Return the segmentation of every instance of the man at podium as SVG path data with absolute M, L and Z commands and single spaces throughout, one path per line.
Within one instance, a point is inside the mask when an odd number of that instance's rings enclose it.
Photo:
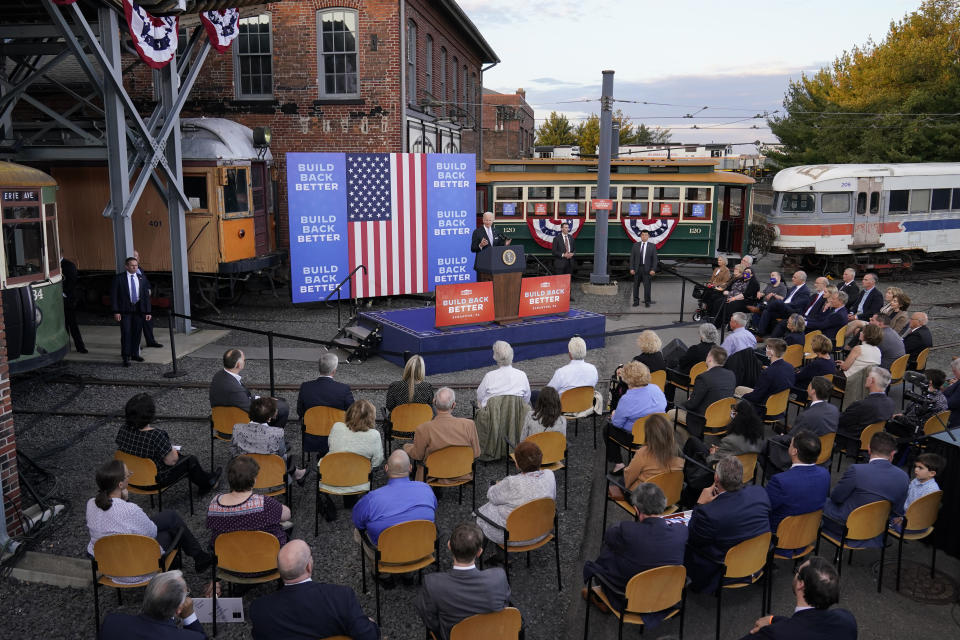
M 492 225 L 494 220 L 494 214 L 490 211 L 483 213 L 482 226 L 474 230 L 471 241 L 471 252 L 475 253 L 474 271 L 477 271 L 481 253 L 493 246 L 509 245 L 511 240 L 493 229 Z M 490 280 L 489 274 L 477 272 L 477 281 Z

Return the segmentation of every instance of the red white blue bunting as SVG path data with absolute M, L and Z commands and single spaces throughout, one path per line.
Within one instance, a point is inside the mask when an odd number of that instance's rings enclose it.
M 530 230 L 532 238 L 542 247 L 551 249 L 553 240 L 561 231 L 561 225 L 564 223 L 569 223 L 571 227 L 570 232 L 575 239 L 583 228 L 583 219 L 576 217 L 558 219 L 531 217 L 526 220 Z
M 137 51 L 144 62 L 153 68 L 158 69 L 165 67 L 173 58 L 176 54 L 178 43 L 178 17 L 174 16 L 164 17 L 155 17 L 148 13 L 138 4 L 132 0 L 124 0 L 124 8 L 129 27 L 129 31 Z
M 226 52 L 239 33 L 239 21 L 240 17 L 238 8 L 202 11 L 200 17 L 212 46 L 220 53 Z
M 650 232 L 650 239 L 655 242 L 657 249 L 661 248 L 676 227 L 676 219 L 642 219 L 635 217 L 624 217 L 621 221 L 625 230 L 633 242 L 640 242 L 640 233 L 645 230 Z

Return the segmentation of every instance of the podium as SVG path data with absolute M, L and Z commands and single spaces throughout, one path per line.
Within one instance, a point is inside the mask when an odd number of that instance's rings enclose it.
M 492 280 L 494 289 L 495 322 L 502 324 L 519 321 L 519 307 L 522 275 L 525 269 L 525 254 L 522 246 L 507 245 L 490 247 L 480 252 L 477 264 L 478 281 Z

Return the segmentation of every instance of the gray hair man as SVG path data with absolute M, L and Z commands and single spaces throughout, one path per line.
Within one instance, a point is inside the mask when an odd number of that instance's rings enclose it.
M 298 394 L 297 405 L 297 412 L 303 422 L 306 418 L 307 412 L 314 407 L 323 406 L 345 411 L 354 403 L 354 398 L 350 387 L 346 384 L 334 380 L 338 365 L 338 359 L 335 353 L 325 352 L 320 356 L 318 364 L 319 375 L 316 379 L 302 383 Z M 303 448 L 305 452 L 317 452 L 321 457 L 328 452 L 327 437 L 304 433 L 303 438 Z
M 756 344 L 756 338 L 746 328 L 748 320 L 746 313 L 740 312 L 736 312 L 731 315 L 729 323 L 731 331 L 726 337 L 721 346 L 724 348 L 729 356 L 741 350 L 754 348 Z
M 837 438 L 840 444 L 844 445 L 847 451 L 853 453 L 859 450 L 859 442 L 862 431 L 869 425 L 890 420 L 896 410 L 896 403 L 885 392 L 891 380 L 890 371 L 878 366 L 868 368 L 864 384 L 867 394 L 864 398 L 850 404 L 842 413 L 838 421 Z
M 475 458 L 479 457 L 481 450 L 477 430 L 473 420 L 452 416 L 457 402 L 455 393 L 450 387 L 442 387 L 434 393 L 433 404 L 437 414 L 433 419 L 418 426 L 414 434 L 413 442 L 404 445 L 403 450 L 414 460 L 423 461 L 433 452 L 452 446 L 471 446 Z M 417 480 L 423 480 L 423 466 L 417 466 Z M 451 484 L 456 481 L 450 479 Z
M 598 373 L 596 367 L 592 364 L 585 362 L 587 347 L 584 339 L 578 336 L 573 336 L 568 343 L 569 362 L 555 371 L 547 386 L 553 387 L 561 395 L 568 390 L 580 387 L 595 387 L 598 381 Z
M 125 640 L 131 638 L 159 638 L 188 640 L 192 638 L 206 638 L 205 632 L 194 611 L 194 605 L 181 571 L 172 570 L 155 575 L 147 586 L 141 607 L 141 615 L 137 616 L 127 614 L 113 613 L 107 616 L 101 628 L 99 638 L 103 640 Z M 182 630 L 175 625 L 176 618 L 182 618 Z

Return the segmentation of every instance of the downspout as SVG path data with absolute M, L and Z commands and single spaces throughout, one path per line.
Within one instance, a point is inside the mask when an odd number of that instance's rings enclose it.
M 478 160 L 476 168 L 483 171 L 483 144 L 482 146 L 483 134 L 482 120 L 483 114 L 483 104 L 482 100 L 484 81 L 484 73 L 500 63 L 494 62 L 486 67 L 481 67 L 479 94 L 478 93 L 480 102 L 477 106 L 477 112 L 480 114 L 476 121 L 478 136 L 477 135 L 479 149 L 477 154 Z
M 399 124 L 401 131 L 401 145 L 400 152 L 408 152 L 407 139 L 406 116 L 407 101 L 406 90 L 406 77 L 407 64 L 405 59 L 406 53 L 406 29 L 405 8 L 406 0 L 399 0 L 400 42 L 400 61 L 399 65 L 400 75 L 400 95 Z

